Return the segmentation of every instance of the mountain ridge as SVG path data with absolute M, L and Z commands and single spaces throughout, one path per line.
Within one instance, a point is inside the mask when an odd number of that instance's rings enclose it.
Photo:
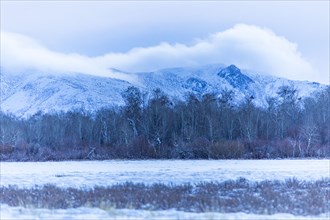
M 234 95 L 232 102 L 238 104 L 248 97 L 253 97 L 254 104 L 261 107 L 267 106 L 266 97 L 275 97 L 280 86 L 292 86 L 296 88 L 300 97 L 306 97 L 313 96 L 313 94 L 326 88 L 328 86 L 317 83 L 302 81 L 295 81 L 271 76 L 267 76 L 245 71 L 240 69 L 233 64 L 228 66 L 220 64 L 213 64 L 204 66 L 169 68 L 151 72 L 144 72 L 130 73 L 134 77 L 138 78 L 138 82 L 134 83 L 123 80 L 77 73 L 73 74 L 46 74 L 30 72 L 12 75 L 5 72 L 1 67 L 1 111 L 13 114 L 19 116 L 28 117 L 40 111 L 45 113 L 81 109 L 91 112 L 104 108 L 114 106 L 119 106 L 124 104 L 121 94 L 124 91 L 130 86 L 135 86 L 145 93 L 150 92 L 155 89 L 159 88 L 172 99 L 182 100 L 187 94 L 191 92 L 201 96 L 207 93 L 213 93 L 220 97 L 222 91 L 232 91 Z M 117 71 L 127 74 L 129 73 L 115 69 Z

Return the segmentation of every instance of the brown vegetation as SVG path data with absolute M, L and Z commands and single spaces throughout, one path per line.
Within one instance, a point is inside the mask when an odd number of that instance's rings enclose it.
M 296 215 L 317 215 L 330 212 L 330 179 L 325 179 L 313 182 L 299 181 L 295 179 L 289 179 L 283 182 L 275 181 L 250 182 L 243 178 L 232 180 L 216 183 L 208 183 L 208 182 L 196 184 L 175 185 L 155 184 L 151 185 L 127 183 L 106 187 L 99 186 L 91 189 L 61 188 L 51 185 L 40 186 L 30 189 L 23 189 L 12 186 L 0 188 L 1 197 L 0 202 L 13 206 L 17 206 L 55 209 L 61 209 L 81 207 L 97 207 L 102 209 L 119 208 L 128 208 L 150 210 L 162 210 L 173 209 L 192 212 L 205 212 L 209 211 L 220 212 L 241 212 L 261 214 L 288 213 Z

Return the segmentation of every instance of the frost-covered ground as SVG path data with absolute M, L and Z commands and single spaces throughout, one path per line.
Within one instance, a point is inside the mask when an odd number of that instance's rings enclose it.
M 241 213 L 218 213 L 214 212 L 204 213 L 194 213 L 178 211 L 174 210 L 156 211 L 137 210 L 125 209 L 102 210 L 97 208 L 87 208 L 65 209 L 57 209 L 53 210 L 43 209 L 37 209 L 14 207 L 10 207 L 6 205 L 1 205 L 1 220 L 13 219 L 17 220 L 38 219 L 62 219 L 71 220 L 84 219 L 88 220 L 101 219 L 132 220 L 178 220 L 182 219 L 201 220 L 218 220 L 222 219 L 229 220 L 275 220 L 273 219 L 288 220 L 292 219 L 299 220 L 305 220 L 310 219 L 325 220 L 329 220 L 329 215 L 325 214 L 318 216 L 295 216 L 290 214 L 282 213 L 271 215 L 261 215 Z
M 70 187 L 83 189 L 98 186 L 109 186 L 127 182 L 151 184 L 159 183 L 179 185 L 183 183 L 197 184 L 201 182 L 221 182 L 229 180 L 235 180 L 242 177 L 250 181 L 277 180 L 283 180 L 295 177 L 297 180 L 312 181 L 330 177 L 330 159 L 322 160 L 189 160 L 185 161 L 179 160 L 162 160 L 128 161 L 117 160 L 109 161 L 78 161 L 56 162 L 0 162 L 0 187 L 15 185 L 20 188 L 31 188 L 36 185 L 51 184 L 60 187 Z M 32 207 L 11 207 L 5 204 L 0 204 L 0 219 L 115 219 L 237 219 L 322 219 L 329 220 L 330 211 L 316 216 L 299 216 L 286 213 L 278 213 L 270 215 L 259 215 L 251 213 L 219 213 L 215 212 L 205 213 L 195 213 L 172 210 L 155 211 L 147 210 L 123 209 L 106 209 L 86 207 L 63 209 L 41 209 Z
M 128 181 L 136 183 L 171 183 L 175 184 L 207 182 L 220 182 L 241 177 L 254 181 L 271 180 L 283 180 L 294 177 L 300 180 L 317 180 L 323 178 L 330 177 L 330 160 L 185 160 L 150 160 L 142 161 L 115 160 L 111 161 L 80 161 L 58 162 L 0 162 L 1 176 L 0 180 L 1 186 L 16 185 L 19 187 L 32 187 L 36 185 L 51 184 L 62 187 L 92 187 L 96 185 L 104 186 L 127 182 Z

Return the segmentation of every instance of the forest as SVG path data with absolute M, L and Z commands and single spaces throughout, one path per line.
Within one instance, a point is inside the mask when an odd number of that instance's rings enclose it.
M 171 100 L 161 89 L 156 89 L 148 94 L 142 93 L 137 87 L 130 87 L 121 94 L 126 105 L 115 107 L 111 107 L 91 113 L 81 109 L 68 112 L 39 113 L 27 118 L 20 118 L 7 113 L 0 112 L 0 156 L 1 161 L 23 161 L 80 160 L 128 159 L 242 159 L 330 157 L 330 87 L 309 98 L 300 98 L 296 88 L 292 86 L 282 86 L 277 92 L 276 97 L 267 98 L 267 108 L 261 108 L 253 104 L 253 94 L 238 105 L 232 104 L 233 92 L 225 90 L 220 95 L 214 94 L 206 94 L 201 96 L 193 93 L 186 94 L 185 100 Z

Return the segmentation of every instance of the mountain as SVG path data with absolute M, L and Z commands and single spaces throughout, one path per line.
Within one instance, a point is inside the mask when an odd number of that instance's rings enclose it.
M 192 67 L 169 68 L 153 72 L 147 72 L 129 73 L 138 80 L 130 82 L 107 77 L 101 77 L 90 75 L 76 73 L 72 74 L 46 74 L 34 71 L 10 74 L 1 68 L 1 109 L 2 111 L 25 117 L 37 113 L 38 111 L 47 112 L 66 111 L 76 109 L 84 109 L 88 111 L 94 111 L 104 107 L 115 106 L 124 104 L 120 94 L 130 86 L 138 87 L 143 92 L 150 92 L 154 89 L 159 88 L 173 99 L 181 100 L 190 92 L 200 95 L 208 93 L 214 93 L 219 95 L 225 90 L 233 92 L 234 96 L 233 103 L 239 103 L 247 97 L 254 97 L 253 102 L 258 106 L 267 107 L 266 96 L 275 97 L 279 88 L 284 85 L 292 85 L 297 89 L 300 97 L 312 96 L 316 92 L 326 88 L 326 86 L 318 83 L 302 81 L 295 81 L 264 75 L 254 73 L 242 70 L 234 65 L 226 66 L 218 64 L 204 66 Z

